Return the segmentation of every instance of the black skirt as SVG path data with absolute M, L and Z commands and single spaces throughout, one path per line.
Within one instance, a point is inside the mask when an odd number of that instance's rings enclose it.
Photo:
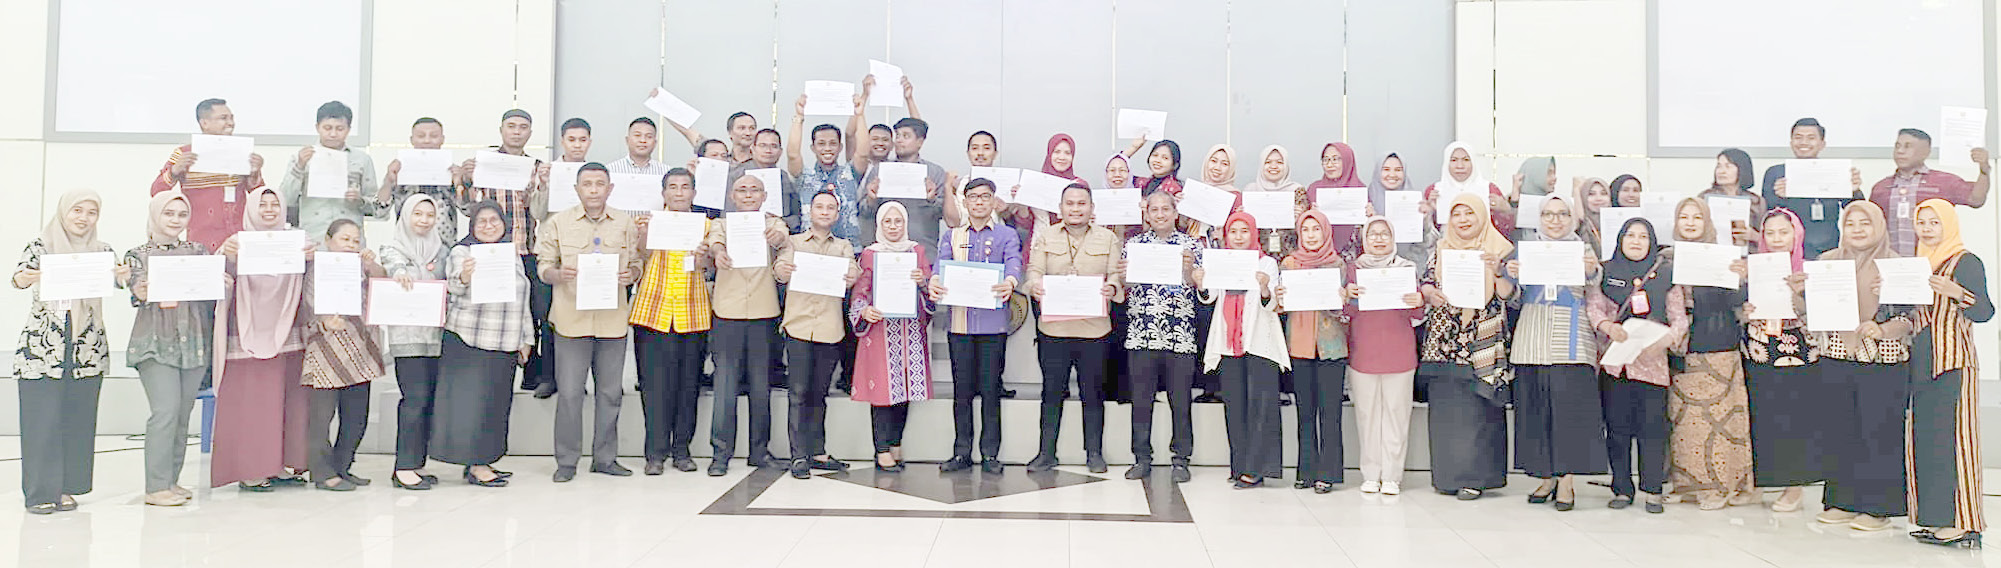
M 440 371 L 434 402 L 433 431 L 430 447 L 431 457 L 442 462 L 464 465 L 489 465 L 495 463 L 506 453 L 509 422 L 513 394 L 512 383 L 518 361 L 516 353 L 482 350 L 467 345 L 453 332 L 444 332 L 443 337 Z
M 1505 402 L 1492 400 L 1481 395 L 1470 367 L 1426 364 L 1422 370 L 1429 380 L 1428 424 L 1433 487 L 1442 492 L 1456 492 L 1462 489 L 1486 490 L 1503 487 L 1506 481 L 1508 447 Z
M 1831 390 L 1822 378 L 1821 365 L 1817 363 L 1801 366 L 1775 367 L 1746 361 L 1745 368 L 1756 484 L 1762 487 L 1782 487 L 1801 486 L 1823 481 L 1827 478 L 1823 438 L 1833 425 L 1826 420 L 1837 401 L 1830 400 Z
M 1596 370 L 1590 365 L 1575 364 L 1571 365 L 1520 365 L 1515 367 L 1516 379 L 1514 383 L 1516 466 L 1532 477 L 1543 478 L 1574 474 L 1604 474 L 1607 464 L 1603 409 Z

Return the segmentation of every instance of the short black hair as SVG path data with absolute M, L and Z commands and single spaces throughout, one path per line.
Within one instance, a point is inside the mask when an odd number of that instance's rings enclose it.
M 691 171 L 684 167 L 676 167 L 669 170 L 662 178 L 662 188 L 664 189 L 671 178 L 678 176 L 686 177 L 692 184 L 694 180 L 694 175 Z
M 755 126 L 756 121 L 755 117 L 749 113 L 744 111 L 739 111 L 730 115 L 725 122 L 726 128 L 731 127 L 738 118 L 749 118 Z
M 893 130 L 889 125 L 878 123 L 871 126 L 869 130 L 873 131 L 876 130 L 881 130 L 893 136 Z
M 899 129 L 909 128 L 917 138 L 922 139 L 928 138 L 928 123 L 921 119 L 913 117 L 906 117 L 895 122 L 895 129 Z
M 1899 136 L 1910 136 L 1923 141 L 1929 145 L 1932 141 L 1931 137 L 1925 132 L 1916 128 L 1905 128 L 1898 131 Z
M 809 139 L 817 136 L 817 134 L 823 131 L 831 131 L 834 133 L 837 140 L 841 137 L 841 129 L 832 124 L 820 124 L 812 129 L 812 130 L 809 134 Z
M 589 162 L 579 168 L 578 175 L 579 181 L 582 175 L 587 172 L 595 171 L 604 173 L 609 178 L 610 173 L 607 167 L 598 162 Z
M 564 121 L 559 129 L 559 133 L 565 133 L 570 130 L 580 128 L 584 130 L 588 136 L 591 132 L 591 126 L 587 121 L 581 118 L 571 118 Z
M 196 107 L 197 119 L 199 120 L 207 118 L 213 107 L 218 106 L 225 106 L 228 104 L 226 100 L 219 98 L 210 98 L 198 102 Z
M 705 148 L 712 144 L 719 144 L 724 146 L 724 152 L 727 154 L 731 149 L 728 143 L 718 139 L 710 138 L 702 141 L 696 148 L 695 154 L 698 158 L 703 156 Z
M 765 128 L 757 131 L 753 136 L 753 143 L 759 138 L 767 133 L 779 138 L 782 143 L 782 136 L 775 129 Z
M 997 137 L 988 131 L 982 130 L 973 133 L 969 136 L 967 144 L 969 149 L 973 144 L 975 139 L 981 136 L 985 136 L 989 138 L 997 148 L 998 146 Z
M 346 218 L 337 218 L 329 224 L 324 237 L 330 238 L 339 232 L 343 227 L 354 226 L 360 232 L 360 226 L 356 221 Z
M 962 194 L 969 192 L 973 189 L 979 187 L 984 187 L 988 189 L 989 193 L 997 193 L 995 183 L 987 178 L 975 178 L 969 182 L 961 193 Z
M 841 197 L 831 189 L 824 188 L 815 192 L 808 202 L 808 206 L 819 197 L 824 195 L 834 198 L 838 206 L 841 201 Z
M 412 127 L 414 127 L 426 124 L 432 124 L 437 125 L 442 129 L 442 123 L 437 119 L 430 117 L 421 117 L 413 122 Z
M 655 129 L 657 132 L 657 124 L 651 118 L 642 116 L 634 119 L 628 123 L 628 129 L 635 125 L 644 124 Z
M 317 109 L 315 123 L 331 119 L 339 119 L 352 125 L 353 121 L 353 111 L 346 105 L 338 101 L 330 101 L 323 104 Z
M 1815 128 L 1821 137 L 1825 139 L 1826 133 L 1825 128 L 1817 119 L 1810 117 L 1798 119 L 1792 126 L 1792 129 L 1798 129 L 1804 127 L 1810 127 Z
M 1067 185 L 1059 194 L 1059 196 L 1066 194 L 1073 189 L 1083 190 L 1087 200 L 1094 203 L 1095 201 L 1093 192 L 1090 189 L 1082 180 L 1077 180 Z

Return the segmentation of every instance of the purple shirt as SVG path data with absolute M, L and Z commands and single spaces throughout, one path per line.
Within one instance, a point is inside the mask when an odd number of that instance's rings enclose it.
M 934 267 L 934 274 L 943 272 L 943 261 L 950 260 L 1003 264 L 1005 277 L 1018 283 L 1022 280 L 1022 248 L 1019 235 L 1014 229 L 1003 224 L 995 223 L 983 228 L 968 228 L 967 244 L 959 245 L 952 239 L 959 229 L 949 229 L 942 232 L 938 245 L 938 265 Z M 1010 311 L 1004 303 L 1002 308 L 994 309 L 969 308 L 954 306 L 945 310 L 944 317 L 949 333 L 974 335 L 985 334 L 1005 334 L 1010 332 Z

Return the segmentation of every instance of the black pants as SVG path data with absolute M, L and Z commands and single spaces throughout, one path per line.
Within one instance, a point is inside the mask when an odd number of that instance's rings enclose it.
M 397 385 L 401 398 L 397 407 L 397 428 L 395 470 L 412 470 L 424 467 L 429 451 L 435 398 L 440 370 L 440 357 L 397 357 L 394 362 Z
M 1154 401 L 1153 393 L 1164 387 L 1167 392 L 1172 431 L 1170 445 L 1174 463 L 1187 465 L 1192 455 L 1192 414 L 1191 410 L 1192 386 L 1197 366 L 1196 355 L 1156 350 L 1129 350 L 1127 367 L 1134 395 L 1132 410 L 1132 450 L 1135 456 L 1135 463 L 1150 463 L 1153 455 L 1152 436 Z
M 820 343 L 788 337 L 786 346 L 789 363 L 789 439 L 792 459 L 804 459 L 827 454 L 825 446 L 825 431 L 828 393 L 841 352 L 840 343 Z
M 715 318 L 710 336 L 714 348 L 712 354 L 716 363 L 714 395 L 711 412 L 711 442 L 713 460 L 727 461 L 736 455 L 738 408 L 735 397 L 741 385 L 747 384 L 750 405 L 748 458 L 762 459 L 768 456 L 771 427 L 770 383 L 771 337 L 778 328 L 778 318 L 743 320 Z
M 1292 368 L 1295 379 L 1298 440 L 1298 467 L 1300 480 L 1343 483 L 1344 461 L 1342 417 L 1347 368 L 1347 359 L 1331 360 L 1292 358 Z
M 952 363 L 955 433 L 953 456 L 971 458 L 974 438 L 973 399 L 977 397 L 981 399 L 980 412 L 979 449 L 983 459 L 998 460 L 1001 440 L 1000 402 L 1002 386 L 1001 368 L 1007 338 L 1007 334 L 948 334 L 948 348 Z
M 1112 330 L 1107 337 L 1107 356 L 1105 360 L 1102 387 L 1106 400 L 1122 403 L 1131 403 L 1139 396 L 1132 387 L 1125 344 L 1126 340 L 1126 330 L 1130 323 L 1125 303 L 1114 302 L 1110 304 L 1109 314 L 1112 321 Z M 1147 393 L 1143 396 L 1151 397 L 1153 393 Z
M 315 481 L 322 482 L 349 473 L 366 429 L 372 382 L 364 382 L 351 386 L 333 389 L 311 388 L 306 442 L 310 445 L 310 470 Z M 338 418 L 338 436 L 334 439 L 329 439 L 336 414 Z
M 1197 361 L 1206 360 L 1208 346 L 1205 339 L 1209 336 L 1210 323 L 1214 308 L 1212 304 L 1196 302 L 1195 333 L 1197 351 Z M 1203 390 L 1205 394 L 1214 395 L 1220 395 L 1223 389 L 1222 383 L 1219 376 L 1219 371 L 1205 371 L 1199 366 L 1194 370 L 1197 374 L 1194 380 L 1194 387 Z
M 645 430 L 643 454 L 648 462 L 688 458 L 696 421 L 700 379 L 708 342 L 708 332 L 675 333 L 660 331 L 633 325 L 634 351 Z
M 25 504 L 29 506 L 57 503 L 61 495 L 80 495 L 93 491 L 94 441 L 102 379 L 102 375 L 88 378 L 38 378 L 17 380 L 20 406 L 22 484 Z
M 1040 335 L 1038 345 L 1038 355 L 1043 378 L 1040 402 L 1040 441 L 1038 457 L 1054 458 L 1060 433 L 1065 397 L 1074 370 L 1082 404 L 1084 421 L 1084 447 L 1087 453 L 1096 454 L 1102 452 L 1105 404 L 1104 380 L 1109 346 L 1105 338 L 1075 338 Z
M 1612 490 L 1615 495 L 1634 496 L 1634 448 L 1637 443 L 1639 491 L 1656 495 L 1661 493 L 1668 469 L 1669 451 L 1669 426 L 1667 416 L 1667 387 L 1616 377 L 1600 373 L 1599 377 L 1607 441 L 1608 458 L 1612 474 Z
M 1279 406 L 1279 367 L 1275 363 L 1257 356 L 1222 356 L 1219 370 L 1225 407 L 1227 436 L 1230 442 L 1230 463 L 1232 475 L 1250 474 L 1270 478 L 1282 477 L 1282 423 Z
M 883 406 L 871 406 L 871 413 L 874 450 L 878 453 L 885 453 L 901 446 L 908 418 L 909 402 Z
M 533 255 L 523 255 L 522 260 L 525 273 L 529 275 L 531 323 L 537 328 L 537 340 L 536 345 L 522 371 L 521 388 L 525 390 L 533 390 L 544 384 L 554 388 L 556 384 L 554 360 L 549 354 L 556 342 L 554 328 L 548 319 L 553 299 L 553 287 L 538 277 L 538 259 Z

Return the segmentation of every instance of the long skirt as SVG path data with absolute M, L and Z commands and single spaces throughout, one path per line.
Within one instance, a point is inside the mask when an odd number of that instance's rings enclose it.
M 1913 524 L 1934 528 L 1950 527 L 1979 532 L 1984 531 L 1977 390 L 1978 372 L 1972 368 L 1946 371 L 1935 378 L 1913 377 L 1910 393 L 1910 416 L 1907 449 L 1907 466 L 1911 491 L 1909 505 Z
M 448 463 L 463 465 L 489 465 L 497 462 L 506 451 L 513 392 L 511 383 L 518 359 L 517 353 L 482 350 L 467 345 L 453 331 L 443 333 L 441 370 L 433 406 L 434 413 L 430 446 L 431 458 Z
M 1869 364 L 1823 357 L 1819 362 L 1828 381 L 1831 406 L 1826 409 L 1832 427 L 1825 438 L 1828 475 L 1824 487 L 1825 507 L 1880 517 L 1904 516 L 1908 510 L 1905 459 L 1905 414 L 1910 381 L 1908 363 L 1888 364 Z
M 1583 364 L 1515 366 L 1517 380 L 1513 383 L 1516 425 L 1514 430 L 1516 466 L 1532 477 L 1544 479 L 1565 475 L 1605 473 L 1607 463 L 1602 402 L 1595 367 Z
M 1802 366 L 1776 367 L 1745 361 L 1745 369 L 1756 485 L 1763 487 L 1790 487 L 1807 485 L 1825 480 L 1823 437 L 1830 426 L 1826 419 L 1831 403 L 1819 363 Z
M 284 475 L 288 467 L 294 472 L 305 472 L 309 467 L 309 447 L 307 440 L 310 388 L 300 384 L 304 352 L 297 350 L 282 353 L 270 359 L 229 359 L 217 381 L 217 404 L 211 461 L 211 488 L 235 482 L 252 482 Z
M 1425 363 L 1419 373 L 1429 378 L 1428 418 L 1433 487 L 1442 492 L 1456 492 L 1462 489 L 1488 490 L 1506 486 L 1508 445 L 1505 401 L 1490 400 L 1476 391 L 1476 380 L 1467 366 Z
M 1730 498 L 1743 491 L 1755 491 L 1748 405 L 1740 351 L 1690 354 L 1684 358 L 1684 369 L 1671 378 L 1669 405 L 1671 466 L 1668 477 L 1675 495 L 1710 501 Z

